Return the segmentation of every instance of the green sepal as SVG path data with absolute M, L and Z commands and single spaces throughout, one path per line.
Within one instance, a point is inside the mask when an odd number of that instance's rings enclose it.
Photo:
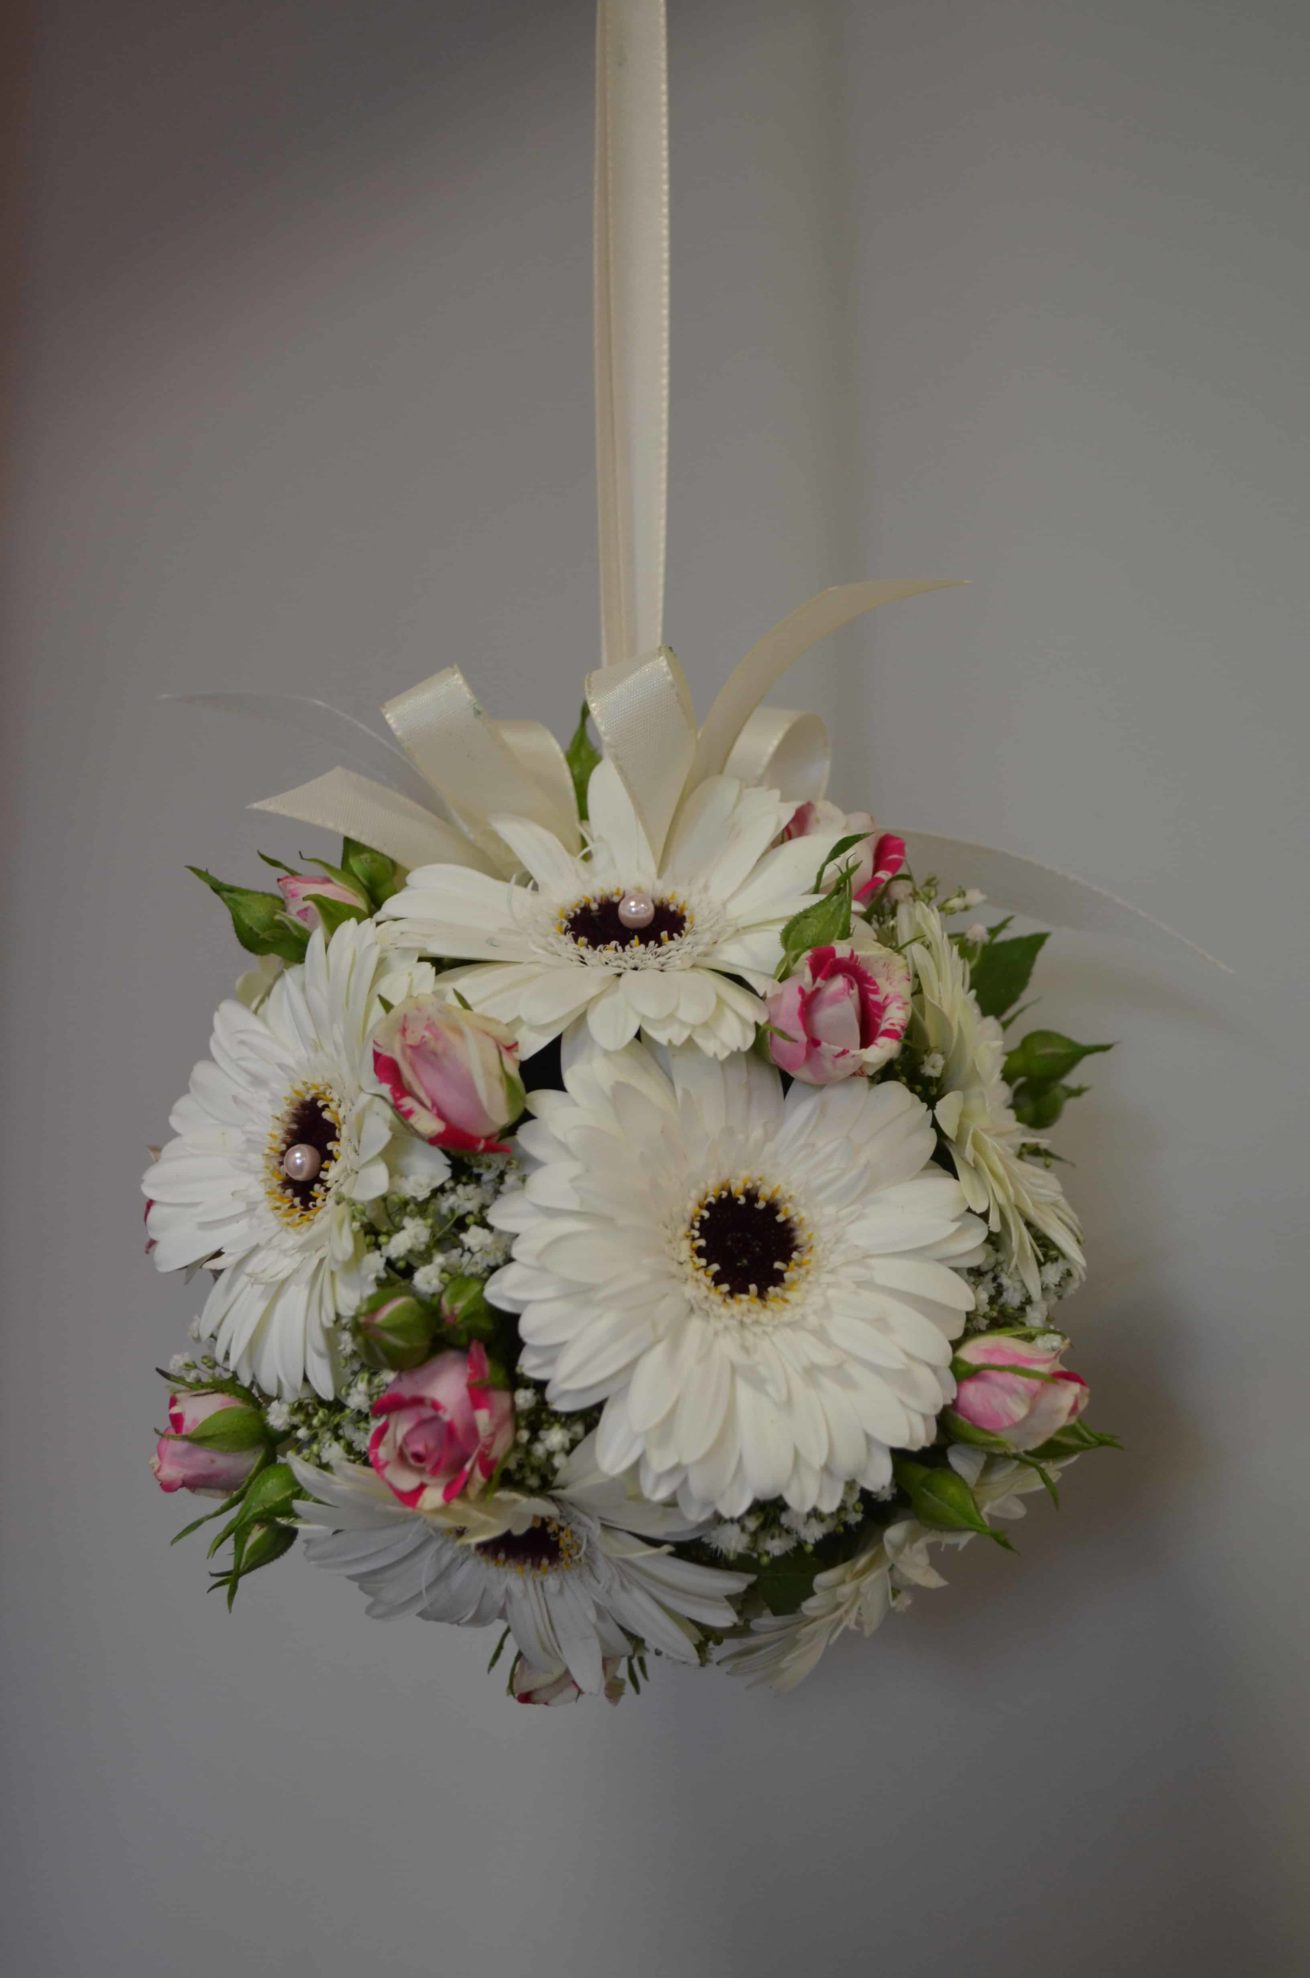
M 988 1524 L 968 1484 L 950 1466 L 928 1466 L 903 1457 L 893 1457 L 897 1483 L 910 1499 L 915 1514 L 923 1524 L 935 1529 L 971 1531 L 988 1537 L 1009 1551 L 1014 1549 L 1008 1537 Z
M 869 834 L 865 832 L 855 832 L 842 837 L 837 841 L 819 867 L 811 890 L 817 892 L 822 890 L 823 876 L 830 866 L 856 845 L 862 842 Z
M 282 1520 L 292 1517 L 299 1488 L 290 1466 L 279 1462 L 261 1470 L 249 1483 L 244 1494 L 237 1520 L 238 1528 L 243 1529 L 257 1523 Z
M 601 751 L 592 742 L 589 731 L 589 708 L 583 703 L 578 724 L 565 750 L 565 755 L 572 781 L 579 817 L 584 821 L 588 818 L 587 793 L 592 773 L 602 759 Z
M 1013 1086 L 1023 1081 L 1036 1085 L 1051 1084 L 1065 1079 L 1086 1056 L 1107 1052 L 1115 1047 L 1111 1044 L 1082 1044 L 1051 1030 L 1036 1030 L 1027 1034 L 1006 1056 L 1003 1069 L 1006 1081 Z
M 374 1371 L 406 1371 L 423 1364 L 431 1356 L 439 1324 L 439 1313 L 403 1280 L 391 1279 L 382 1284 L 365 1302 L 351 1323 L 351 1332 L 363 1360 Z M 368 1323 L 393 1304 L 396 1308 L 379 1326 Z
M 395 859 L 360 842 L 347 837 L 343 840 L 342 867 L 350 882 L 362 888 L 375 909 L 403 887 L 405 872 Z
M 205 1448 L 228 1453 L 257 1449 L 267 1445 L 269 1436 L 262 1414 L 256 1409 L 239 1406 L 219 1411 L 207 1417 L 189 1432 L 165 1432 L 168 1438 L 182 1441 Z
M 992 1453 L 1009 1457 L 1015 1453 L 1002 1437 L 977 1427 L 951 1409 L 947 1409 L 941 1419 L 950 1441 L 964 1444 Z
M 1098 1448 L 1122 1449 L 1124 1445 L 1116 1436 L 1090 1429 L 1079 1420 L 1067 1424 L 1046 1442 L 1027 1454 L 1040 1463 L 1061 1460 Z
M 325 896 L 318 896 L 313 899 L 312 904 L 319 917 L 319 923 L 322 929 L 325 943 L 329 942 L 338 929 L 347 922 L 359 922 L 369 918 L 367 910 L 358 904 L 339 901 Z
M 287 1552 L 295 1542 L 296 1530 L 287 1524 L 265 1524 L 257 1526 L 249 1536 L 244 1532 L 238 1532 L 234 1539 L 232 1567 L 225 1572 L 211 1576 L 211 1591 L 226 1588 L 228 1610 L 232 1610 L 238 1585 L 251 1573 L 273 1563 Z
M 195 1519 L 175 1534 L 169 1544 L 175 1544 L 188 1537 L 205 1525 L 228 1514 L 241 1502 L 249 1483 L 249 1478 L 238 1489 L 217 1506 L 214 1510 Z
M 971 984 L 982 1014 L 999 1018 L 1017 1004 L 1027 988 L 1038 956 L 1049 936 L 1045 931 L 1001 940 L 991 938 L 970 960 Z
M 237 940 L 247 952 L 258 955 L 271 954 L 290 964 L 302 962 L 309 937 L 308 931 L 287 914 L 281 896 L 230 886 L 202 868 L 188 866 L 189 870 L 211 889 L 228 908 Z

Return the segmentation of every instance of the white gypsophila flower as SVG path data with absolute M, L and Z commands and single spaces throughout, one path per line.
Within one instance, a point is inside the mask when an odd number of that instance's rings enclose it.
M 716 1058 L 749 1048 L 764 1013 L 761 998 L 780 959 L 779 932 L 812 897 L 815 848 L 805 840 L 775 843 L 791 809 L 775 793 L 717 775 L 699 785 L 675 823 L 663 861 L 657 862 L 631 799 L 612 763 L 602 761 L 589 782 L 588 850 L 576 858 L 547 830 L 522 818 L 498 816 L 490 821 L 521 860 L 532 884 L 507 883 L 466 868 L 442 865 L 417 868 L 382 910 L 409 946 L 477 964 L 445 973 L 439 984 L 512 1027 L 526 1056 L 584 1017 L 592 1037 L 605 1050 L 621 1049 L 642 1029 L 654 1041 L 695 1045 Z M 644 927 L 624 924 L 619 905 L 630 894 L 644 894 L 654 911 Z
M 732 1600 L 749 1585 L 750 1575 L 698 1565 L 669 1549 L 668 1540 L 689 1535 L 685 1521 L 669 1509 L 642 1502 L 627 1479 L 607 1477 L 597 1468 L 591 1438 L 572 1453 L 549 1496 L 527 1498 L 504 1492 L 470 1503 L 456 1499 L 439 1518 L 403 1506 L 371 1470 L 341 1464 L 331 1475 L 292 1459 L 299 1483 L 317 1502 L 300 1506 L 302 1520 L 318 1533 L 305 1546 L 310 1560 L 346 1573 L 369 1595 L 369 1615 L 385 1618 L 413 1612 L 425 1619 L 475 1626 L 504 1623 L 522 1654 L 539 1667 L 565 1666 L 583 1692 L 603 1691 L 605 1656 L 625 1656 L 639 1643 L 682 1662 L 698 1662 L 699 1624 L 719 1631 L 736 1624 Z
M 318 931 L 310 939 L 304 962 L 280 974 L 258 1013 L 229 1000 L 215 1014 L 210 1059 L 198 1064 L 170 1119 L 175 1134 L 144 1178 L 153 1261 L 161 1271 L 201 1264 L 218 1274 L 203 1313 L 204 1331 L 225 1363 L 269 1392 L 294 1398 L 305 1379 L 325 1398 L 334 1393 L 338 1369 L 334 1319 L 357 1304 L 366 1276 L 365 1254 L 350 1207 L 385 1193 L 392 1170 L 449 1172 L 446 1156 L 416 1139 L 373 1088 L 368 1038 L 381 1017 L 383 988 L 393 1000 L 432 980 L 432 971 L 383 947 L 370 922 L 341 925 L 329 944 Z M 298 1150 L 289 1173 L 285 1157 Z
M 907 901 L 898 908 L 897 936 L 915 977 L 909 1038 L 921 1051 L 941 1055 L 943 1092 L 934 1110 L 970 1207 L 1001 1240 L 1003 1265 L 1018 1275 L 1029 1298 L 1040 1293 L 1040 1269 L 1031 1231 L 1036 1230 L 1061 1252 L 1078 1275 L 1085 1269 L 1077 1220 L 1057 1177 L 1045 1167 L 1021 1155 L 1020 1148 L 1037 1137 L 1015 1119 L 1003 1073 L 1006 1045 L 1000 1023 L 980 1013 L 964 960 L 949 937 L 939 912 L 922 901 Z
M 832 1642 L 848 1629 L 870 1637 L 890 1612 L 908 1605 L 912 1591 L 947 1584 L 930 1561 L 929 1547 L 943 1545 L 959 1550 L 977 1535 L 970 1531 L 930 1530 L 912 1517 L 890 1525 L 873 1544 L 852 1559 L 817 1574 L 812 1593 L 792 1616 L 761 1615 L 752 1621 L 749 1635 L 723 1645 L 717 1659 L 749 1682 L 785 1692 L 809 1675 Z M 1021 1497 L 1043 1486 L 1040 1474 L 1022 1463 L 956 1444 L 949 1452 L 949 1462 L 970 1484 L 979 1505 L 991 1519 L 1014 1520 L 1026 1515 Z M 1058 1474 L 1067 1461 L 1043 1466 Z
M 936 1139 L 927 1108 L 901 1085 L 855 1079 L 824 1088 L 794 1085 L 785 1098 L 777 1071 L 751 1056 L 717 1062 L 690 1048 L 658 1056 L 639 1043 L 622 1053 L 591 1052 L 565 1067 L 566 1091 L 535 1092 L 518 1142 L 527 1182 L 502 1194 L 489 1217 L 515 1237 L 512 1261 L 488 1281 L 492 1302 L 519 1314 L 523 1373 L 548 1382 L 547 1400 L 565 1413 L 603 1403 L 598 1458 L 612 1474 L 637 1464 L 643 1493 L 659 1502 L 675 1496 L 688 1518 L 739 1517 L 753 1501 L 782 1496 L 795 1511 L 835 1509 L 849 1480 L 875 1490 L 891 1481 L 891 1449 L 923 1446 L 954 1389 L 949 1363 L 974 1296 L 955 1267 L 971 1264 L 982 1236 L 954 1179 L 931 1163 Z

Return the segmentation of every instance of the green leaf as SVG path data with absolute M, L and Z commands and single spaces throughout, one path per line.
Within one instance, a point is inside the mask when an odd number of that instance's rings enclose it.
M 234 1554 L 231 1569 L 211 1577 L 211 1590 L 226 1588 L 229 1612 L 233 1606 L 238 1586 L 245 1577 L 282 1557 L 294 1545 L 297 1534 L 294 1528 L 285 1524 L 258 1525 L 249 1537 L 243 1532 L 238 1532 L 234 1540 Z
M 579 817 L 584 821 L 587 817 L 587 791 L 592 773 L 601 760 L 601 752 L 592 742 L 589 732 L 589 711 L 584 702 L 577 727 L 565 751 L 566 758 L 572 779 Z
M 1068 1424 L 1042 1445 L 1027 1453 L 1038 1462 L 1058 1460 L 1099 1448 L 1123 1449 L 1123 1444 L 1117 1437 L 1090 1429 L 1079 1420 Z
M 258 955 L 272 954 L 293 965 L 303 960 L 309 931 L 287 915 L 280 896 L 231 886 L 201 868 L 189 866 L 189 870 L 211 889 L 228 907 L 237 940 L 247 952 Z
M 1001 1017 L 1019 1001 L 1027 988 L 1038 955 L 1049 937 L 1046 931 L 999 940 L 991 939 L 970 964 L 971 982 L 982 1014 Z
M 916 1515 L 924 1524 L 937 1529 L 968 1530 L 988 1537 L 1008 1550 L 1013 1549 L 1008 1537 L 988 1524 L 968 1484 L 949 1466 L 932 1466 L 897 1457 L 894 1466 L 897 1482 L 909 1497 Z
M 405 872 L 395 860 L 383 853 L 350 838 L 344 838 L 342 853 L 342 868 L 352 882 L 362 887 L 376 909 L 402 887 Z
M 778 1615 L 794 1614 L 813 1591 L 815 1575 L 821 1569 L 813 1557 L 797 1548 L 797 1551 L 772 1560 L 759 1571 L 752 1583 L 751 1591 L 759 1594 L 771 1613 Z
M 171 1437 L 201 1447 L 224 1452 L 237 1452 L 260 1448 L 266 1444 L 268 1436 L 262 1416 L 257 1410 L 241 1407 L 219 1410 L 199 1422 L 193 1430 Z
M 1016 1118 L 1024 1125 L 1040 1131 L 1054 1125 L 1061 1115 L 1068 1100 L 1084 1095 L 1090 1089 L 1083 1085 L 1038 1085 L 1025 1081 L 1016 1087 L 1012 1095 L 1012 1105 Z
M 1004 1063 L 1004 1077 L 1012 1086 L 1024 1081 L 1036 1084 L 1048 1084 L 1063 1080 L 1089 1055 L 1107 1052 L 1114 1047 L 1110 1044 L 1081 1044 L 1055 1031 L 1040 1029 L 1028 1033 L 1008 1054 Z
M 785 926 L 780 937 L 784 955 L 784 972 L 789 972 L 793 959 L 813 949 L 849 939 L 852 920 L 850 875 L 847 871 L 828 895 L 797 913 Z

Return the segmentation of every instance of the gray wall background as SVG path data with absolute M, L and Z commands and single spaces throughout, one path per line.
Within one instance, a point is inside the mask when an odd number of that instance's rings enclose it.
M 707 699 L 753 636 L 824 583 L 866 575 L 966 575 L 972 588 L 898 607 L 807 661 L 791 691 L 835 717 L 839 792 L 883 817 L 1010 845 L 1113 887 L 1235 962 L 1234 981 L 1069 936 L 1056 946 L 1042 1014 L 1077 1034 L 1120 1039 L 1063 1134 L 1095 1268 L 1070 1317 L 1101 1421 L 1130 1446 L 1073 1472 L 1061 1514 L 1037 1508 L 1014 1561 L 976 1547 L 872 1645 L 849 1642 L 788 1702 L 674 1671 L 619 1711 L 525 1712 L 503 1702 L 482 1635 L 368 1623 L 353 1589 L 296 1561 L 252 1584 L 231 1619 L 203 1597 L 203 1561 L 145 1471 L 161 1361 L 181 1343 L 193 1300 L 140 1256 L 138 1172 L 234 971 L 219 913 L 182 861 L 253 880 L 255 851 L 329 850 L 240 807 L 327 764 L 295 739 L 160 705 L 159 693 L 231 686 L 315 693 L 366 707 L 455 659 L 496 709 L 569 725 L 596 642 L 589 303 L 592 15 L 589 0 L 48 0 L 31 35 L 17 335 L 9 368 L 4 888 L 5 1672 L 11 1827 L 2 1852 L 10 1969 L 26 1978 L 232 1972 L 738 1977 L 791 1972 L 1295 1974 L 1305 1969 L 1304 1847 L 1306 738 L 1307 16 L 1294 0 L 673 1 L 675 383 L 668 630 Z

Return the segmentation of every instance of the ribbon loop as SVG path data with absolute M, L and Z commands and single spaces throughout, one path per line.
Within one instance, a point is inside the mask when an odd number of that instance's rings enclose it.
M 487 857 L 459 830 L 413 800 L 349 769 L 339 768 L 283 794 L 255 802 L 250 808 L 283 816 L 354 839 L 388 855 L 407 868 L 433 863 L 449 863 L 487 871 L 497 870 L 497 862 Z
M 697 731 L 689 686 L 679 660 L 671 650 L 664 648 L 587 676 L 586 697 L 606 756 L 614 763 L 637 810 L 657 861 L 660 857 L 669 828 L 680 801 L 696 751 Z
M 814 714 L 760 706 L 748 717 L 729 753 L 724 770 L 746 784 L 761 784 L 777 790 L 784 799 L 799 803 L 821 798 L 826 791 L 832 760 L 825 723 Z
M 385 704 L 382 712 L 395 736 L 428 783 L 444 797 L 460 824 L 496 868 L 512 872 L 517 861 L 486 821 L 490 814 L 515 812 L 552 831 L 573 850 L 580 840 L 570 794 L 567 810 L 549 787 L 546 750 L 534 750 L 531 774 L 524 775 L 525 761 L 480 707 L 458 667 L 450 667 Z M 523 731 L 531 724 L 516 724 L 517 743 L 523 748 Z M 548 781 L 542 783 L 535 772 L 540 766 Z

